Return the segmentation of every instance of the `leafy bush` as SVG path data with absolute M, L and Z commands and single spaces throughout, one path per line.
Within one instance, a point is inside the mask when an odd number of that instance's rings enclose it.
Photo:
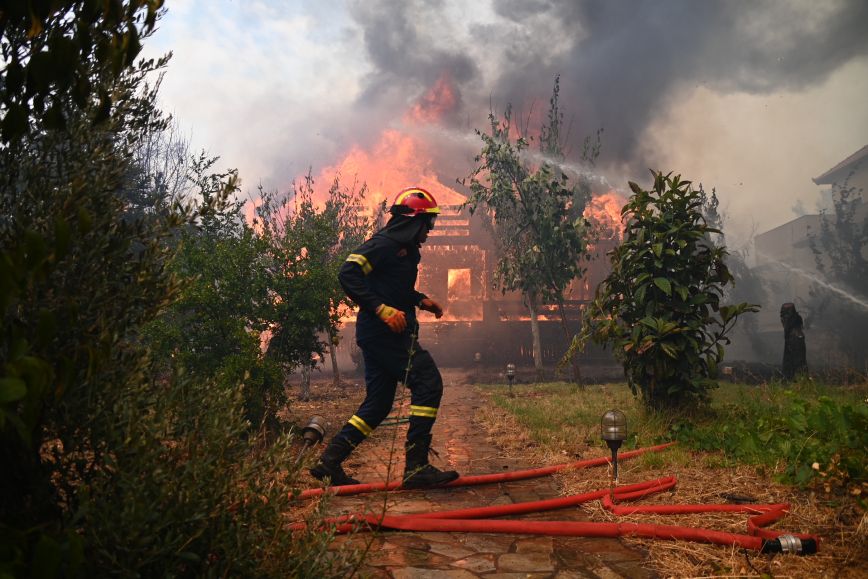
M 742 392 L 738 402 L 725 404 L 714 410 L 713 418 L 678 422 L 672 428 L 672 437 L 702 450 L 724 452 L 727 456 L 742 462 L 767 465 L 783 464 L 780 474 L 783 481 L 800 485 L 821 481 L 829 488 L 833 486 L 843 487 L 866 480 L 868 473 L 868 407 L 864 403 L 837 400 L 827 395 L 816 396 L 805 390 L 777 390 L 773 388 Z
M 153 348 L 156 370 L 166 374 L 174 368 L 182 368 L 192 379 L 217 382 L 226 387 L 245 382 L 244 393 L 246 416 L 254 429 L 264 421 L 276 426 L 276 411 L 286 403 L 282 373 L 277 365 L 262 358 L 259 335 L 267 329 L 273 308 L 273 301 L 269 293 L 270 278 L 266 262 L 267 246 L 244 221 L 240 203 L 230 203 L 224 207 L 210 210 L 195 227 L 188 227 L 180 237 L 177 251 L 167 268 L 180 280 L 177 299 L 157 318 L 144 329 L 147 344 Z M 231 178 L 220 188 L 235 191 Z M 200 190 L 206 200 L 208 192 Z
M 326 348 L 332 349 L 340 326 L 340 319 L 352 305 L 338 282 L 337 274 L 349 253 L 363 242 L 372 229 L 375 222 L 359 212 L 358 207 L 366 192 L 365 185 L 358 190 L 342 187 L 337 177 L 330 185 L 327 196 L 315 197 L 314 179 L 309 173 L 301 183 L 294 184 L 288 196 L 281 198 L 272 193 L 262 193 L 254 224 L 267 248 L 269 273 L 269 290 L 274 297 L 269 326 L 272 335 L 267 347 L 267 358 L 289 370 L 311 364 L 312 357 L 323 359 Z
M 176 376 L 162 383 L 136 385 L 128 389 L 106 417 L 114 437 L 105 442 L 116 450 L 100 472 L 78 491 L 83 498 L 76 517 L 89 551 L 88 567 L 107 575 L 132 573 L 148 577 L 193 576 L 332 576 L 353 563 L 353 554 L 327 555 L 325 538 L 311 534 L 292 535 L 286 528 L 286 514 L 292 511 L 293 486 L 297 473 L 292 467 L 291 437 L 285 435 L 266 444 L 262 433 L 250 433 L 243 387 L 227 386 Z
M 726 249 L 713 243 L 710 236 L 721 232 L 709 226 L 702 214 L 704 195 L 678 176 L 655 173 L 653 189 L 647 192 L 631 181 L 630 186 L 634 193 L 621 213 L 628 222 L 623 243 L 611 252 L 612 272 L 600 285 L 586 314 L 584 327 L 573 348 L 582 347 L 589 340 L 612 345 L 615 356 L 623 362 L 628 383 L 635 394 L 640 394 L 649 408 L 684 407 L 693 402 L 706 400 L 709 389 L 715 386 L 716 368 L 729 341 L 726 335 L 741 314 L 759 309 L 749 304 L 721 305 L 724 288 L 733 279 L 725 263 Z
M 294 478 L 287 436 L 268 446 L 249 420 L 268 374 L 257 372 L 258 342 L 244 325 L 234 324 L 226 336 L 206 335 L 188 319 L 171 332 L 211 348 L 215 336 L 239 343 L 223 357 L 213 379 L 179 372 L 160 355 L 150 356 L 141 330 L 202 278 L 180 285 L 176 248 L 180 232 L 218 220 L 233 181 L 209 173 L 199 207 L 180 206 L 140 188 L 145 182 L 133 151 L 145 135 L 162 130 L 167 123 L 154 105 L 156 94 L 144 81 L 167 60 L 134 62 L 142 39 L 153 29 L 161 0 L 94 2 L 63 0 L 55 2 L 4 2 L 0 31 L 5 66 L 0 76 L 0 378 L 0 576 L 334 576 L 352 560 L 327 554 L 328 534 L 290 535 L 284 525 Z M 247 285 L 224 289 L 243 292 Z

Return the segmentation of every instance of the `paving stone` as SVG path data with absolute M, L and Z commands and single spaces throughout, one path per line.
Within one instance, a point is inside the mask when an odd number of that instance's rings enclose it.
M 461 568 L 476 573 L 484 573 L 496 571 L 495 558 L 494 554 L 477 554 L 466 558 L 455 561 L 450 565 Z
M 615 539 L 554 537 L 484 533 L 443 533 L 383 532 L 376 537 L 369 559 L 360 574 L 378 578 L 393 577 L 400 579 L 469 579 L 475 577 L 495 579 L 571 579 L 583 577 L 649 579 L 656 575 L 640 566 L 645 556 Z M 531 501 L 561 496 L 556 482 L 551 476 L 543 478 L 461 488 L 417 490 L 391 494 L 378 493 L 348 497 L 334 497 L 329 500 L 328 511 L 331 516 L 344 513 L 381 513 L 385 504 L 388 512 L 399 514 L 420 513 Z M 442 469 L 455 469 L 464 476 L 518 470 L 534 466 L 506 457 L 469 418 L 472 408 L 482 405 L 480 397 L 472 388 L 458 386 L 457 373 L 444 373 L 445 389 L 442 414 L 434 427 L 434 446 L 442 453 L 440 458 L 432 457 L 432 463 Z M 366 482 L 378 482 L 398 477 L 403 469 L 403 448 L 391 453 L 393 440 L 403 441 L 406 425 L 397 428 L 381 429 L 346 462 L 347 469 Z M 580 508 L 521 515 L 521 520 L 588 520 Z M 373 536 L 362 531 L 354 537 L 337 536 L 331 549 L 343 546 L 363 549 Z
M 510 553 L 499 555 L 497 562 L 497 567 L 499 571 L 510 572 L 538 572 L 553 571 L 554 567 L 550 556 L 546 553 L 530 552 L 526 553 Z
M 508 495 L 504 494 L 498 496 L 486 506 L 499 506 L 513 504 L 513 502 Z
M 396 579 L 476 579 L 477 575 L 471 573 L 463 569 L 443 570 L 438 570 L 421 568 L 408 567 L 400 569 L 396 569 L 392 571 L 392 576 Z
M 654 579 L 659 575 L 643 566 L 643 561 L 630 561 L 628 562 L 623 562 L 611 565 L 611 568 L 624 576 L 633 579 Z
M 614 553 L 623 553 L 626 551 L 633 558 L 641 558 L 641 555 L 625 548 L 618 540 L 601 538 L 588 538 L 582 540 L 577 544 L 577 548 L 588 553 L 595 553 L 608 555 Z
M 401 550 L 385 550 L 371 551 L 366 559 L 365 564 L 373 567 L 403 567 L 407 566 L 426 567 L 447 568 L 452 559 L 433 553 L 417 549 L 403 549 Z
M 512 547 L 515 540 L 514 536 L 508 535 L 467 534 L 459 539 L 464 546 L 478 553 L 489 553 L 500 554 L 509 552 Z
M 476 552 L 465 548 L 459 543 L 452 543 L 430 542 L 430 551 L 444 556 L 454 560 L 467 558 Z
M 557 567 L 567 569 L 590 568 L 599 564 L 599 557 L 588 554 L 584 552 L 569 541 L 559 540 L 555 543 L 554 554 Z
M 516 545 L 515 552 L 518 553 L 526 553 L 533 552 L 544 553 L 547 555 L 551 554 L 553 550 L 553 537 L 537 536 L 537 537 L 518 539 L 515 544 Z
M 455 535 L 460 535 L 460 533 L 455 534 L 446 532 L 418 532 L 420 533 L 413 533 L 420 538 L 430 543 L 434 542 L 439 543 L 454 542 L 458 543 L 458 537 Z
M 391 571 L 387 568 L 366 567 L 364 570 L 364 574 L 366 578 L 379 579 L 392 579 L 392 575 Z
M 389 508 L 389 512 L 395 514 L 407 514 L 430 513 L 436 510 L 441 510 L 438 506 L 428 500 L 418 499 L 406 500 L 399 502 Z
M 598 575 L 588 570 L 568 569 L 570 570 L 563 570 L 559 571 L 555 574 L 553 579 L 598 579 Z
M 610 568 L 605 566 L 601 566 L 594 569 L 594 573 L 601 579 L 623 579 L 625 576 L 617 572 Z
M 388 542 L 401 547 L 427 550 L 428 545 L 428 541 L 414 534 L 406 533 L 390 533 L 386 539 Z

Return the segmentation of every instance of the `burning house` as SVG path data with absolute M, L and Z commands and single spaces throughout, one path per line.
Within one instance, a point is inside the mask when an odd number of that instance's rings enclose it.
M 353 145 L 339 162 L 323 169 L 315 178 L 316 183 L 331 183 L 337 178 L 367 184 L 365 203 L 371 215 L 381 203 L 390 203 L 398 191 L 411 186 L 421 186 L 432 193 L 443 211 L 423 248 L 417 288 L 445 306 L 445 315 L 439 320 L 426 313 L 420 314 L 421 340 L 443 366 L 473 366 L 478 355 L 484 365 L 506 363 L 533 364 L 529 313 L 519 294 L 502 292 L 494 288 L 492 271 L 497 259 L 492 239 L 480 219 L 462 207 L 467 198 L 455 188 L 445 185 L 470 172 L 469 164 L 481 144 L 472 131 L 459 131 L 449 119 L 461 100 L 448 74 L 444 74 L 406 110 L 398 122 L 371 136 L 369 143 Z M 544 360 L 548 365 L 560 359 L 573 333 L 578 330 L 581 311 L 609 269 L 605 255 L 621 235 L 620 212 L 623 201 L 614 191 L 595 194 L 585 213 L 607 232 L 595 248 L 585 276 L 574 282 L 565 295 L 569 340 L 565 334 L 555 305 L 543 305 L 540 317 Z M 347 318 L 338 354 L 342 366 L 352 367 L 354 318 Z M 588 354 L 589 358 L 610 359 L 608 354 Z
M 518 292 L 502 292 L 494 287 L 492 271 L 497 259 L 493 242 L 482 221 L 461 206 L 466 198 L 453 191 L 443 196 L 449 203 L 442 203 L 436 226 L 423 248 L 417 288 L 442 304 L 445 309 L 444 316 L 439 320 L 426 313 L 419 314 L 421 340 L 442 366 L 470 367 L 475 364 L 500 365 L 509 361 L 528 366 L 533 364 L 529 310 Z M 555 304 L 544 304 L 540 309 L 540 323 L 544 362 L 550 366 L 561 358 L 572 336 L 579 328 L 582 310 L 593 297 L 596 286 L 608 274 L 608 262 L 605 255 L 618 241 L 619 228 L 609 228 L 610 236 L 597 242 L 583 278 L 574 281 L 565 294 L 565 308 L 570 336 L 565 335 L 561 319 Z M 588 212 L 598 215 L 596 220 L 616 220 L 621 202 L 614 193 L 596 197 Z M 354 322 L 350 318 L 344 325 L 339 357 L 344 364 L 350 363 L 353 348 Z M 611 359 L 607 353 L 592 350 L 585 355 L 585 363 L 609 363 Z

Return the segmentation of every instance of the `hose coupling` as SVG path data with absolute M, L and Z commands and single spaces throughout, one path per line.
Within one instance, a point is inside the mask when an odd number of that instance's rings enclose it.
M 817 552 L 817 543 L 815 539 L 811 538 L 806 538 L 802 539 L 793 535 L 787 535 L 789 534 L 765 541 L 762 548 L 762 553 L 779 553 L 801 555 L 799 556 L 814 554 Z
M 802 554 L 802 544 L 800 539 L 792 535 L 782 535 L 778 537 L 781 548 L 781 552 L 784 554 Z

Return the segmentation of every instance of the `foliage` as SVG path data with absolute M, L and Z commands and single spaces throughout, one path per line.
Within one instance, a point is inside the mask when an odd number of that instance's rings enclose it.
M 848 487 L 857 488 L 859 483 L 868 480 L 868 408 L 859 400 L 849 401 L 831 397 L 824 389 L 804 382 L 789 390 L 773 387 L 745 389 L 735 401 L 722 404 L 714 409 L 713 419 L 681 421 L 673 425 L 670 435 L 700 450 L 723 452 L 731 459 L 752 464 L 783 465 L 780 480 L 802 486 L 819 483 L 829 491 Z
M 675 418 L 659 412 L 649 412 L 633 397 L 625 384 L 590 385 L 580 392 L 563 383 L 543 383 L 516 386 L 514 398 L 506 396 L 502 385 L 483 386 L 496 404 L 510 413 L 528 430 L 531 438 L 545 449 L 558 454 L 576 452 L 576 444 L 603 446 L 599 433 L 601 415 L 614 406 L 626 413 L 628 428 L 626 449 L 652 445 L 676 439 L 684 453 L 698 450 L 716 454 L 705 458 L 718 466 L 749 464 L 766 469 L 786 483 L 802 486 L 820 486 L 831 492 L 864 493 L 864 484 L 868 484 L 868 410 L 863 402 L 867 387 L 849 389 L 805 381 L 784 389 L 776 384 L 757 386 L 725 384 L 711 394 L 711 405 L 686 417 Z M 669 460 L 696 461 L 696 455 L 679 458 L 677 448 L 660 457 Z
M 612 272 L 600 285 L 587 313 L 585 326 L 573 345 L 580 348 L 589 340 L 612 346 L 616 357 L 622 361 L 630 387 L 650 408 L 677 407 L 705 399 L 709 389 L 715 386 L 716 365 L 723 357 L 728 332 L 741 314 L 757 310 L 758 306 L 743 303 L 729 306 L 720 303 L 724 288 L 733 278 L 724 261 L 727 253 L 724 247 L 714 245 L 709 235 L 721 233 L 708 225 L 701 213 L 702 196 L 678 176 L 655 173 L 653 190 L 647 192 L 631 181 L 630 186 L 634 193 L 621 212 L 629 220 L 623 243 L 611 252 Z
M 542 303 L 563 303 L 563 294 L 570 282 L 584 274 L 583 260 L 588 258 L 589 224 L 582 215 L 590 194 L 587 182 L 573 182 L 556 164 L 564 159 L 559 140 L 563 122 L 558 103 L 559 84 L 556 79 L 547 122 L 541 129 L 540 146 L 542 157 L 539 166 L 535 168 L 527 161 L 531 139 L 522 136 L 514 140 L 511 108 L 507 107 L 503 119 L 497 119 L 493 113 L 489 114 L 490 134 L 476 130 L 483 142 L 483 149 L 475 159 L 477 166 L 469 177 L 471 194 L 467 202 L 472 214 L 479 211 L 490 224 L 497 251 L 497 261 L 493 271 L 493 283 L 503 291 L 520 291 L 527 301 L 533 319 Z
M 260 335 L 267 327 L 273 309 L 269 292 L 270 281 L 266 269 L 266 245 L 244 221 L 241 202 L 231 202 L 215 206 L 212 200 L 226 198 L 237 190 L 235 172 L 209 173 L 217 159 L 200 156 L 192 161 L 190 180 L 207 210 L 202 212 L 196 224 L 186 228 L 180 235 L 177 252 L 168 268 L 182 282 L 177 298 L 166 311 L 144 329 L 148 345 L 153 349 L 156 370 L 164 374 L 174 367 L 183 368 L 192 379 L 203 381 L 215 380 L 225 389 L 243 383 L 246 416 L 254 429 L 264 421 L 276 427 L 276 411 L 287 402 L 278 367 L 263 360 L 260 350 Z
M 254 226 L 260 228 L 262 236 L 268 247 L 271 290 L 274 296 L 275 312 L 271 320 L 271 336 L 266 356 L 290 369 L 305 364 L 314 366 L 316 357 L 321 359 L 327 345 L 321 337 L 337 335 L 341 317 L 349 303 L 337 280 L 338 270 L 350 251 L 363 242 L 373 224 L 359 213 L 359 204 L 365 193 L 364 187 L 359 191 L 342 187 L 337 179 L 330 186 L 327 197 L 321 206 L 316 202 L 313 178 L 308 174 L 289 196 L 281 201 L 273 195 L 263 195 Z
M 730 251 L 727 257 L 727 265 L 733 277 L 733 282 L 724 289 L 724 296 L 729 302 L 745 302 L 762 304 L 768 302 L 768 293 L 761 277 L 747 265 L 747 249 Z M 700 185 L 699 191 L 702 202 L 702 213 L 709 227 L 720 230 L 720 234 L 710 236 L 717 246 L 726 247 L 726 238 L 723 231 L 727 216 L 719 209 L 719 200 L 714 188 L 709 195 Z M 737 342 L 739 333 L 744 336 L 757 356 L 763 359 L 770 358 L 769 345 L 761 336 L 756 316 L 744 316 L 733 329 L 731 336 Z M 752 240 L 745 247 L 753 246 Z
M 106 442 L 118 450 L 106 466 L 117 472 L 115 476 L 99 476 L 79 492 L 85 496 L 79 517 L 91 559 L 88 565 L 106 575 L 133 573 L 148 577 L 189 576 L 233 576 L 250 577 L 335 576 L 352 561 L 352 556 L 340 553 L 326 557 L 324 538 L 313 534 L 291 534 L 286 528 L 286 513 L 291 511 L 297 470 L 287 470 L 293 459 L 292 439 L 285 434 L 270 442 L 264 431 L 250 433 L 244 389 L 178 375 L 154 384 L 142 383 L 128 390 L 112 409 L 113 437 Z
M 820 232 L 809 232 L 808 240 L 815 257 L 817 269 L 835 286 L 845 292 L 849 292 L 864 303 L 868 302 L 868 213 L 865 209 L 864 192 L 849 183 L 856 169 L 842 181 L 833 185 L 833 210 L 831 214 L 824 210 L 820 214 Z M 861 371 L 868 362 L 865 345 L 868 340 L 868 308 L 858 306 L 819 283 L 815 283 L 811 290 L 810 311 L 813 324 L 830 332 L 836 337 L 835 344 L 845 355 L 847 363 Z
M 154 62 L 133 64 L 142 47 L 141 40 L 152 32 L 163 0 L 135 0 L 99 2 L 88 0 L 62 0 L 50 2 L 28 0 L 4 2 L 0 14 L 1 46 L 4 63 L 2 95 L 0 99 L 0 114 L 3 118 L 0 136 L 4 144 L 13 144 L 26 137 L 46 130 L 63 129 L 83 111 L 90 122 L 98 124 L 117 119 L 130 103 L 127 91 L 115 92 L 129 81 L 135 83 L 136 75 L 130 76 L 130 69 L 154 67 Z M 133 115 L 127 119 L 127 124 L 148 120 L 127 108 Z
M 4 2 L 0 17 L 4 64 L 0 88 L 0 342 L 0 576 L 146 575 L 315 576 L 334 574 L 322 536 L 294 537 L 282 527 L 294 473 L 281 471 L 291 462 L 287 438 L 267 448 L 258 433 L 250 433 L 244 394 L 252 380 L 232 356 L 234 374 L 245 379 L 205 380 L 160 366 L 148 354 L 142 329 L 180 296 L 207 301 L 206 290 L 189 295 L 200 279 L 181 285 L 177 276 L 185 258 L 198 265 L 204 245 L 174 261 L 178 239 L 193 228 L 221 230 L 232 179 L 206 169 L 202 174 L 201 200 L 194 207 L 154 192 L 155 177 L 137 163 L 136 150 L 145 137 L 167 125 L 145 80 L 164 66 L 167 60 L 133 62 L 141 40 L 151 32 L 161 2 L 80 0 L 51 2 Z M 228 242 L 223 255 L 234 255 Z
M 150 95 L 139 92 L 140 82 L 162 64 L 149 60 L 133 66 L 125 60 L 130 53 L 111 46 L 111 38 L 137 38 L 151 32 L 151 4 L 131 2 L 117 15 L 92 6 L 79 27 L 68 20 L 87 8 L 81 3 L 54 3 L 47 13 L 37 6 L 25 18 L 14 9 L 4 12 L 2 47 L 11 64 L 4 70 L 0 96 L 5 110 L 4 135 L 7 145 L 0 149 L 0 252 L 0 296 L 2 344 L 0 348 L 0 436 L 3 463 L 10 465 L 3 482 L 2 511 L 14 519 L 27 502 L 22 497 L 33 495 L 38 506 L 51 504 L 50 470 L 39 463 L 39 446 L 47 436 L 58 437 L 69 451 L 95 451 L 90 441 L 98 434 L 100 413 L 105 410 L 100 394 L 107 385 L 122 385 L 137 362 L 137 354 L 126 345 L 130 331 L 155 314 L 175 292 L 174 282 L 164 271 L 167 252 L 161 240 L 187 217 L 181 210 L 162 220 L 128 220 L 120 195 L 130 163 L 126 145 L 144 130 L 162 125 Z M 73 67 L 72 80 L 59 73 L 61 51 L 71 49 L 66 35 L 87 34 L 92 26 L 102 30 L 91 39 L 95 53 Z M 86 82 L 95 90 L 111 87 L 111 103 L 62 98 L 74 82 Z M 53 123 L 51 109 L 64 104 L 63 123 Z M 110 59 L 122 59 L 123 71 L 110 66 Z M 13 78 L 19 71 L 27 78 L 19 83 Z

